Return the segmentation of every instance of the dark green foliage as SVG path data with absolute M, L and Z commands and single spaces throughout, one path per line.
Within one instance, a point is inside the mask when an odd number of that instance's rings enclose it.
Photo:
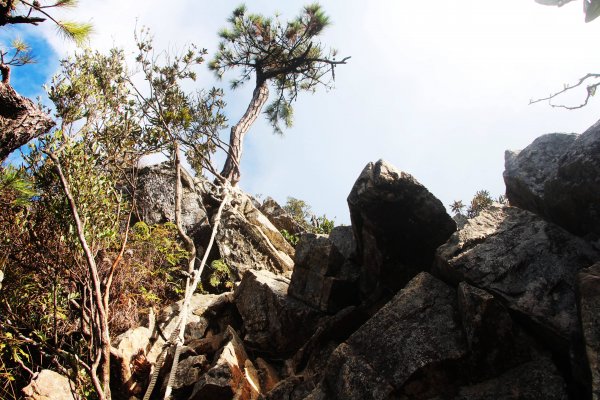
M 295 234 L 293 234 L 284 229 L 280 231 L 282 232 L 281 233 L 286 240 L 293 246 L 295 247 L 299 240 L 299 235 Z
M 228 69 L 239 68 L 241 73 L 231 84 L 232 88 L 236 88 L 249 80 L 255 72 L 257 87 L 268 81 L 272 83 L 276 91 L 273 101 L 268 105 L 265 112 L 269 121 L 276 132 L 281 133 L 281 121 L 287 127 L 291 126 L 293 119 L 293 110 L 291 105 L 301 91 L 313 91 L 320 85 L 330 88 L 335 77 L 334 69 L 337 64 L 344 64 L 347 58 L 336 62 L 337 51 L 328 49 L 317 39 L 330 22 L 319 4 L 314 3 L 304 7 L 299 16 L 289 22 L 283 22 L 277 18 L 269 18 L 259 14 L 248 13 L 246 7 L 242 5 L 235 9 L 228 20 L 229 26 L 218 33 L 221 39 L 218 51 L 208 66 L 221 78 Z
M 27 205 L 29 201 L 36 193 L 30 180 L 26 175 L 26 171 L 22 168 L 18 169 L 10 165 L 4 168 L 0 166 L 0 202 L 7 206 L 12 204 L 22 206 Z
M 488 191 L 486 190 L 479 190 L 475 195 L 471 201 L 471 203 L 467 211 L 467 218 L 473 218 L 480 214 L 479 213 L 492 205 L 493 201 Z
M 508 205 L 508 202 L 504 195 L 500 195 L 495 201 L 487 190 L 478 190 L 472 199 L 468 207 L 465 206 L 462 200 L 455 200 L 450 206 L 452 212 L 459 215 L 464 215 L 468 218 L 473 218 L 479 215 L 480 212 L 492 206 L 494 202 L 504 205 Z M 466 214 L 462 213 L 466 207 Z
M 462 201 L 463 200 L 456 200 L 450 205 L 451 209 L 451 211 L 455 214 L 462 214 L 462 213 L 465 208 L 466 207 Z

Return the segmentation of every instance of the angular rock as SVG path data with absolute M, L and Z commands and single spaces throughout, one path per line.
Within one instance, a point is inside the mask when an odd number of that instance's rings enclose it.
M 258 393 L 251 383 L 246 378 L 246 374 L 245 367 L 249 359 L 242 342 L 233 329 L 227 329 L 228 342 L 223 348 L 217 360 L 207 373 L 201 376 L 199 380 L 195 385 L 189 400 L 211 399 L 212 400 L 228 400 L 232 399 L 249 400 L 258 398 Z
M 548 181 L 545 186 L 546 207 L 551 220 L 578 236 L 585 236 L 592 240 L 600 240 L 600 120 L 578 137 L 568 149 L 560 160 L 555 178 Z
M 600 399 L 600 263 L 596 263 L 591 267 L 580 271 L 577 277 L 578 301 L 580 315 L 588 366 L 591 373 L 591 385 L 592 399 L 596 400 Z
M 424 272 L 418 275 L 388 303 L 335 350 L 331 356 L 318 387 L 308 399 L 386 399 L 393 398 L 394 393 L 402 387 L 412 375 L 425 368 L 445 364 L 444 368 L 457 368 L 451 364 L 460 360 L 467 354 L 465 338 L 457 319 L 456 291 L 444 283 Z
M 22 389 L 25 400 L 75 400 L 76 398 L 74 394 L 75 384 L 69 381 L 67 377 L 50 370 L 42 370 L 33 377 L 29 385 Z
M 244 322 L 246 332 L 244 340 L 252 349 L 269 354 L 275 353 L 280 356 L 292 354 L 311 336 L 318 321 L 322 314 L 316 310 L 295 299 L 287 296 L 289 280 L 264 270 L 256 271 L 249 270 L 245 273 L 241 282 L 235 292 L 235 302 Z
M 138 186 L 136 190 L 136 197 L 137 205 L 141 212 L 141 219 L 148 224 L 155 224 L 175 221 L 175 170 L 169 162 L 147 166 L 138 171 Z M 183 189 L 182 204 L 182 226 L 189 234 L 203 226 L 208 224 L 207 213 L 202 200 L 202 194 L 194 180 L 186 171 L 182 169 L 182 185 Z
M 319 380 L 323 371 L 332 352 L 364 323 L 368 319 L 368 315 L 357 307 L 351 306 L 340 311 L 334 315 L 323 318 L 311 337 L 293 357 L 292 362 L 293 372 L 298 375 L 302 374 L 305 379 L 310 378 L 317 381 Z
M 260 206 L 259 209 L 271 222 L 279 231 L 284 230 L 291 234 L 298 235 L 306 230 L 284 209 L 273 199 L 268 196 Z
M 349 258 L 353 255 L 354 245 L 351 227 L 337 227 L 332 230 L 331 235 L 303 234 L 296 246 L 295 264 L 288 292 L 289 295 L 302 301 L 324 312 L 333 313 L 347 306 L 358 304 L 359 300 L 357 282 L 360 271 Z
M 544 189 L 546 182 L 556 177 L 559 161 L 569 147 L 576 139 L 578 135 L 574 134 L 553 133 L 540 136 L 524 149 L 520 151 L 514 151 L 506 150 L 505 155 L 505 170 L 503 175 L 506 186 L 506 196 L 512 206 L 527 210 L 539 215 L 545 216 L 545 194 Z
M 376 299 L 383 293 L 395 293 L 420 272 L 429 270 L 436 248 L 445 242 L 456 229 L 456 224 L 447 213 L 442 203 L 410 175 L 400 171 L 384 161 L 380 160 L 366 166 L 355 183 L 348 197 L 351 219 L 357 243 L 358 260 L 362 267 L 360 281 L 362 294 L 367 298 Z
M 527 211 L 512 207 L 492 207 L 469 221 L 464 228 L 453 235 L 448 242 L 438 249 L 434 269 L 436 274 L 456 284 L 465 280 L 474 286 L 484 289 L 499 299 L 535 332 L 537 336 L 555 351 L 564 356 L 574 349 L 571 340 L 579 336 L 579 325 L 575 301 L 575 277 L 578 271 L 599 259 L 600 255 L 585 241 Z
M 253 269 L 258 270 L 262 269 L 289 276 L 293 268 L 294 249 L 285 239 L 280 232 L 254 205 L 251 199 L 246 195 L 237 191 L 231 204 L 223 210 L 221 222 L 221 229 L 218 230 L 216 239 L 220 254 L 225 263 L 241 277 L 246 270 Z
M 513 367 L 528 362 L 536 356 L 535 344 L 512 319 L 508 311 L 501 302 L 492 295 L 484 290 L 472 286 L 462 281 L 458 287 L 458 306 L 470 353 L 469 362 L 469 379 L 481 380 L 496 376 Z
M 435 398 L 430 400 L 444 400 L 448 399 L 459 400 L 486 400 L 490 399 L 501 400 L 569 400 L 564 379 L 560 375 L 552 362 L 546 358 L 542 358 L 517 367 L 496 378 L 470 386 L 461 388 L 457 396 Z

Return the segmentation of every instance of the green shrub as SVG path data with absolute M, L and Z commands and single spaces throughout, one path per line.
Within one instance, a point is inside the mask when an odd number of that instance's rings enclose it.
M 219 293 L 230 291 L 234 288 L 234 282 L 235 278 L 229 267 L 222 259 L 212 261 L 209 267 L 210 269 L 210 273 L 208 279 L 208 283 L 213 289 Z

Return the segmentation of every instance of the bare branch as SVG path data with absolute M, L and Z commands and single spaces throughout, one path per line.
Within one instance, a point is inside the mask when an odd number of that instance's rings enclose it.
M 552 94 L 546 97 L 534 100 L 530 100 L 529 105 L 537 103 L 544 101 L 548 101 L 551 107 L 568 109 L 569 110 L 579 109 L 585 107 L 588 103 L 590 99 L 595 93 L 596 88 L 600 86 L 600 82 L 593 84 L 587 86 L 587 94 L 584 100 L 581 104 L 574 106 L 568 106 L 561 104 L 552 104 L 551 100 L 565 93 L 583 85 L 588 79 L 600 78 L 600 74 L 594 73 L 589 73 L 579 79 L 579 80 L 576 84 L 572 85 L 566 85 L 563 90 Z

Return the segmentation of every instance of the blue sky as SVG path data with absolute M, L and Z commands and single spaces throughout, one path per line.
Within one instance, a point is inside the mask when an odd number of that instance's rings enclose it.
M 31 47 L 33 56 L 36 62 L 28 65 L 12 68 L 11 73 L 11 84 L 21 95 L 33 98 L 39 96 L 43 96 L 44 92 L 42 86 L 57 69 L 59 65 L 59 57 L 43 35 L 34 28 L 23 26 L 15 26 L 2 31 L 1 42 L 3 47 L 9 46 L 14 38 L 19 38 L 23 40 Z
M 241 187 L 251 193 L 270 195 L 283 204 L 289 195 L 306 200 L 317 213 L 336 218 L 336 223 L 349 223 L 346 198 L 355 180 L 367 162 L 383 158 L 420 181 L 447 206 L 455 199 L 469 200 L 477 190 L 486 189 L 496 196 L 504 192 L 502 177 L 505 150 L 523 148 L 539 135 L 552 132 L 582 132 L 600 117 L 597 100 L 585 109 L 571 112 L 553 109 L 545 104 L 527 105 L 530 99 L 547 95 L 600 66 L 600 53 L 596 52 L 600 21 L 584 24 L 581 1 L 574 1 L 561 8 L 541 6 L 533 1 L 432 0 L 428 1 L 386 0 L 330 0 L 320 2 L 333 21 L 322 40 L 338 48 L 341 56 L 352 55 L 349 64 L 336 69 L 336 90 L 302 95 L 295 106 L 295 125 L 282 136 L 273 135 L 263 118 L 253 126 L 244 145 Z M 133 55 L 133 34 L 136 24 L 148 26 L 156 37 L 156 49 L 179 48 L 192 41 L 214 53 L 218 39 L 216 34 L 239 0 L 225 0 L 218 2 L 173 0 L 165 13 L 164 2 L 147 0 L 141 8 L 139 2 L 116 0 L 82 0 L 79 7 L 64 17 L 93 22 L 96 31 L 90 46 L 104 50 L 116 45 Z M 32 74 L 47 75 L 57 67 L 57 59 L 72 52 L 74 46 L 64 42 L 50 25 L 42 25 L 34 30 L 48 42 L 35 43 L 45 62 L 20 72 L 22 81 L 12 81 L 24 90 L 33 91 L 40 80 Z M 293 0 L 282 2 L 255 0 L 246 2 L 250 11 L 270 15 L 279 10 L 284 19 L 293 17 L 307 1 Z M 233 92 L 227 90 L 227 113 L 232 124 L 242 115 L 251 95 L 252 86 Z M 219 82 L 204 68 L 199 75 L 198 87 L 225 86 L 234 75 L 227 76 L 225 82 Z

